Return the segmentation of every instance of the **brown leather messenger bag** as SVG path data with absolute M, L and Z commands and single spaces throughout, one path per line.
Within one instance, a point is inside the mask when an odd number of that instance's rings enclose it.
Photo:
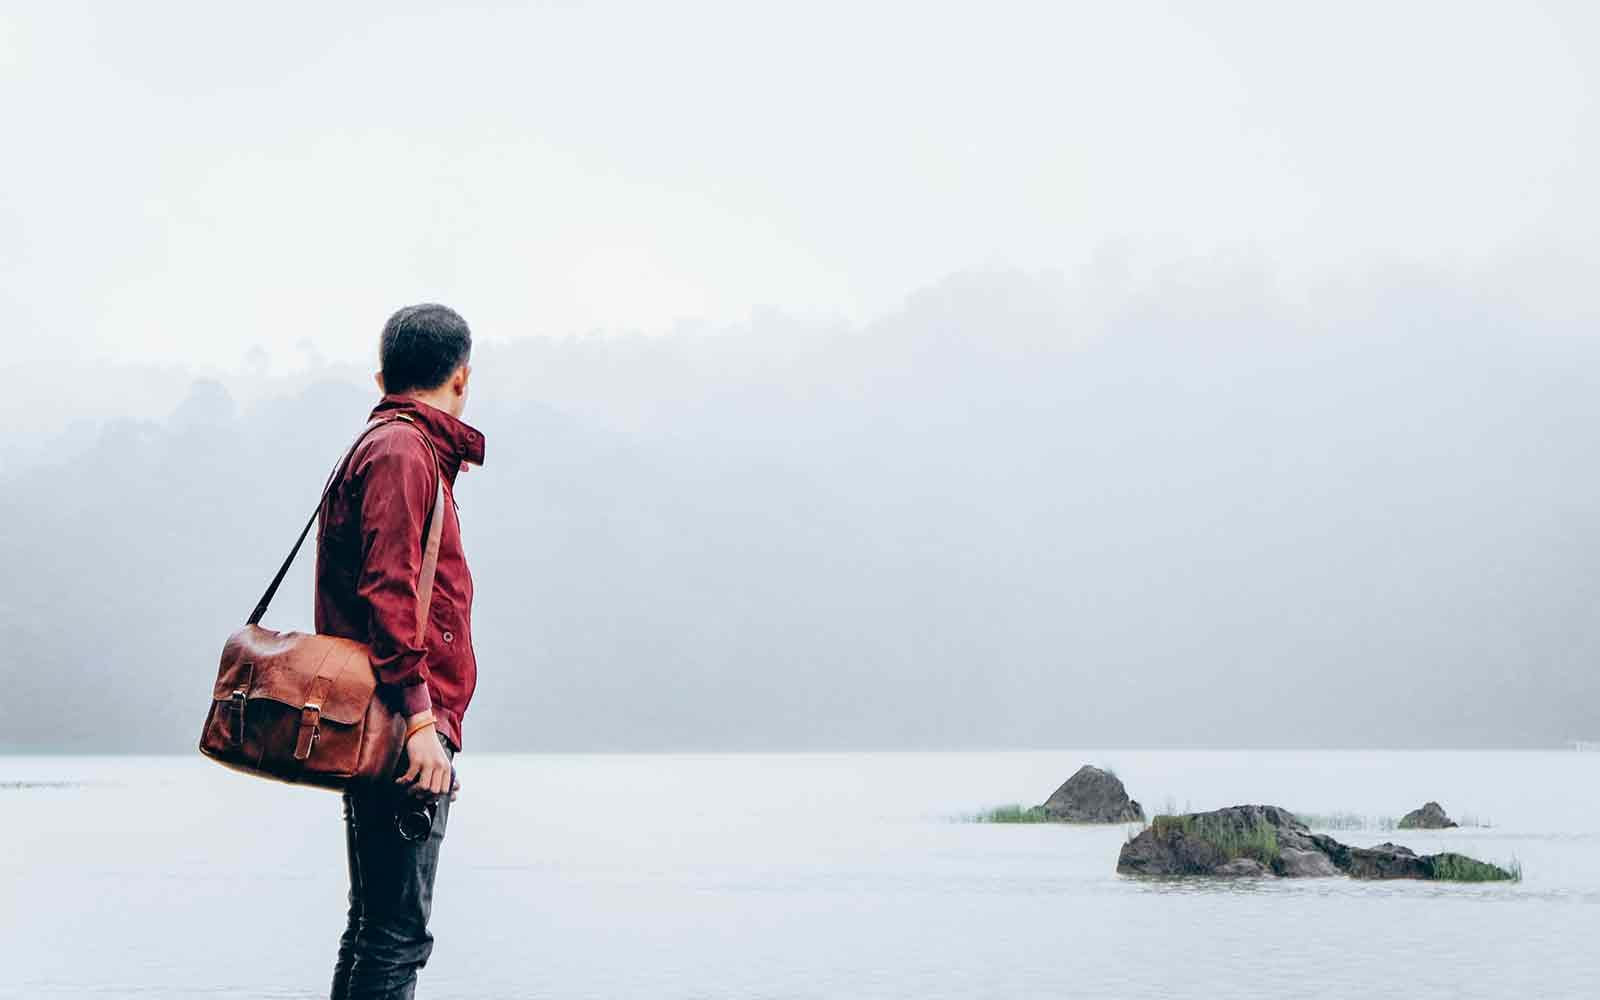
M 258 625 L 332 491 L 341 478 L 359 444 L 373 431 L 398 419 L 415 424 L 405 413 L 373 421 L 363 430 L 335 468 L 310 519 L 243 628 L 231 635 L 225 645 L 199 745 L 200 753 L 230 768 L 267 778 L 336 789 L 363 782 L 392 779 L 402 754 L 405 721 L 380 695 L 368 645 L 329 635 L 271 631 Z M 442 530 L 443 484 L 440 476 L 424 538 L 422 563 L 417 590 L 417 645 L 424 643 Z M 418 429 L 433 456 L 437 476 L 438 462 L 433 443 Z

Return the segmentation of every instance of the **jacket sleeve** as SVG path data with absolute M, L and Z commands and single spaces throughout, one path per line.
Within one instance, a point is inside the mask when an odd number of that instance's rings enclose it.
M 425 640 L 418 642 L 417 599 L 425 529 L 436 490 L 436 474 L 431 454 L 413 431 L 398 428 L 375 433 L 356 459 L 355 480 L 359 493 L 362 564 L 356 592 L 368 608 L 373 665 L 379 679 L 408 717 L 432 708 L 428 688 L 429 670 Z

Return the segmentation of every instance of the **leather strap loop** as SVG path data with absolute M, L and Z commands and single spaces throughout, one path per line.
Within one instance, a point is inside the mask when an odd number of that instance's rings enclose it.
M 249 687 L 247 682 L 235 689 L 229 701 L 230 709 L 233 713 L 231 740 L 232 745 L 236 750 L 243 747 L 245 727 L 245 717 Z
M 316 740 L 320 734 L 320 705 L 308 704 L 303 709 L 295 747 L 293 753 L 294 759 L 302 762 L 308 759 Z
M 334 684 L 351 662 L 358 658 L 358 652 L 353 650 L 335 661 L 331 654 L 325 657 L 311 683 L 304 701 L 294 756 L 298 760 L 306 760 L 320 731 L 320 710 Z

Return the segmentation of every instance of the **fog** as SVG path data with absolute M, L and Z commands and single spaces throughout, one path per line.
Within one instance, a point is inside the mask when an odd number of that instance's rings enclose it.
M 1336 303 L 1286 304 L 1265 293 L 1218 298 L 1215 275 L 1091 302 L 1083 284 L 1058 275 L 974 272 L 936 283 L 871 325 L 810 327 L 777 315 L 698 336 L 537 338 L 479 349 L 469 419 L 486 432 L 489 458 L 458 486 L 464 529 L 480 595 L 474 618 L 482 681 L 465 732 L 474 749 L 677 749 L 1126 745 L 1549 745 L 1591 729 L 1596 695 L 1592 511 L 1600 488 L 1587 433 L 1600 417 L 1600 343 L 1583 331 L 1533 325 L 1513 308 L 1456 289 L 1416 284 L 1367 288 Z M 247 406 L 218 381 L 196 380 L 163 419 L 111 421 L 4 480 L 19 513 L 4 522 L 7 743 L 28 748 L 178 750 L 196 735 L 221 639 L 241 622 L 313 502 L 325 471 L 374 399 L 357 370 L 320 369 Z M 309 620 L 308 563 L 299 565 L 268 624 L 305 627 Z
M 460 309 L 476 334 L 470 421 L 486 432 L 488 461 L 457 489 L 477 593 L 478 694 L 464 725 L 469 750 L 681 750 L 1119 746 L 1547 746 L 1599 735 L 1592 430 L 1600 416 L 1593 96 L 1595 9 L 1585 4 L 1069 4 L 752 6 L 705 1 L 685 4 L 343 5 L 226 10 L 198 3 L 24 5 L 0 15 L 0 99 L 13 141 L 0 168 L 0 565 L 0 749 L 182 751 L 196 740 L 222 640 L 243 621 L 369 407 L 378 327 L 397 305 L 435 299 Z M 305 628 L 311 619 L 308 557 L 281 592 L 267 624 Z
M 63 0 L 0 12 L 0 108 L 10 125 L 0 213 L 0 293 L 11 359 L 294 369 L 312 352 L 336 362 L 367 361 L 373 322 L 400 302 L 435 299 L 456 305 L 487 340 L 730 325 L 763 308 L 868 324 L 943 275 L 979 268 L 1080 271 L 1112 245 L 1164 259 L 1259 253 L 1289 289 L 1317 289 L 1414 267 L 1509 291 L 1545 314 L 1599 316 L 1588 275 L 1600 226 L 1592 100 L 1600 10 L 1585 2 L 1355 1 L 1326 7 L 1238 1 L 962 4 L 817 2 L 794 6 L 712 0 L 506 4 L 284 3 L 249 10 L 185 0 L 130 5 Z

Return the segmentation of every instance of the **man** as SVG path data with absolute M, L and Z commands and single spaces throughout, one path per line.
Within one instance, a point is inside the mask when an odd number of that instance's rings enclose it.
M 340 941 L 331 994 L 334 1000 L 413 997 L 417 973 L 433 950 L 428 924 L 437 863 L 454 793 L 453 756 L 462 747 L 461 722 L 477 681 L 470 620 L 473 586 L 463 552 L 453 488 L 462 465 L 483 463 L 483 436 L 460 419 L 469 393 L 471 334 L 463 318 L 443 305 L 425 304 L 400 309 L 387 321 L 380 338 L 379 402 L 371 417 L 389 421 L 363 438 L 320 512 L 316 574 L 316 628 L 319 633 L 346 637 L 369 644 L 384 696 L 406 716 L 406 768 L 393 789 L 364 789 L 345 793 L 344 808 L 350 884 L 348 922 Z M 418 645 L 417 599 L 425 533 L 442 479 L 444 516 L 424 641 Z M 414 820 L 419 804 L 432 808 L 432 817 L 402 834 L 396 815 L 405 810 Z

